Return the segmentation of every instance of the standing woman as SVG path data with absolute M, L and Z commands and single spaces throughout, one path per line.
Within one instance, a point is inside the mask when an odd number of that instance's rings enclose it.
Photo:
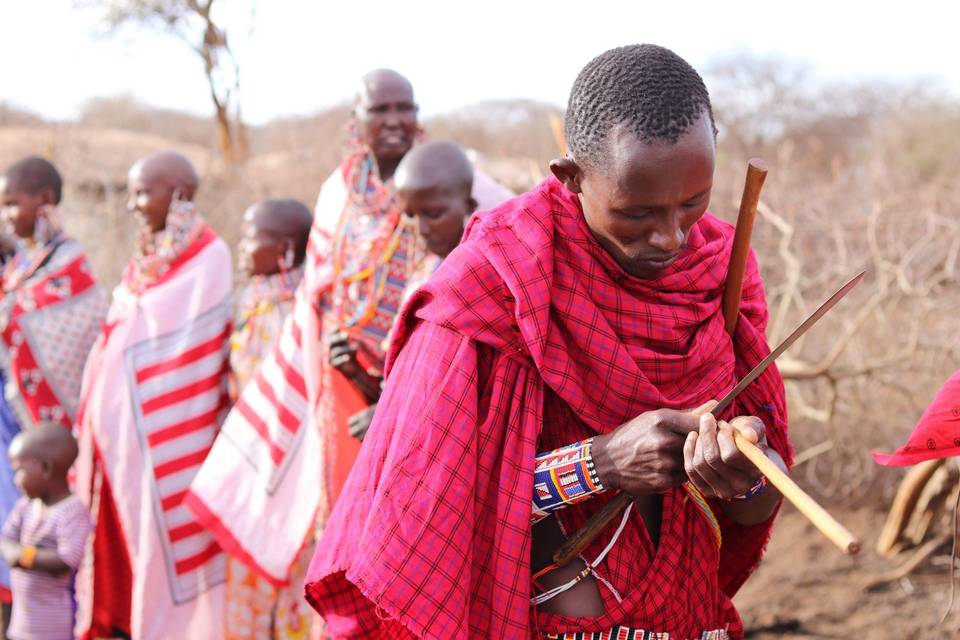
M 39 157 L 28 157 L 10 166 L 0 178 L 0 204 L 3 224 L 16 240 L 12 255 L 4 263 L 0 280 L 0 436 L 0 517 L 4 519 L 18 496 L 6 454 L 10 442 L 21 429 L 31 429 L 41 422 L 57 422 L 71 428 L 76 417 L 83 367 L 105 316 L 106 304 L 82 246 L 64 233 L 59 208 L 62 192 L 62 177 L 51 163 Z M 9 584 L 8 567 L 0 562 L 0 593 L 10 599 L 4 590 Z

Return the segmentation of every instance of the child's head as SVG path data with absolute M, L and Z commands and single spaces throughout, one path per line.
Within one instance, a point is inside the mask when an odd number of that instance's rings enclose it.
M 299 266 L 304 259 L 313 217 L 309 209 L 298 201 L 291 199 L 268 199 L 249 207 L 244 214 L 243 233 L 239 248 L 239 260 L 241 267 L 248 276 L 270 275 Z
M 405 213 L 416 218 L 419 233 L 432 253 L 445 258 L 459 243 L 463 234 L 465 220 L 476 208 L 477 204 L 471 194 L 473 179 L 473 167 L 461 148 L 451 142 L 433 141 L 414 147 L 402 160 L 395 175 L 395 183 L 400 204 Z
M 62 425 L 54 423 L 43 423 L 35 428 L 20 432 L 11 442 L 8 452 L 10 463 L 15 475 L 15 482 L 22 492 L 29 497 L 45 499 L 53 493 L 67 488 L 67 472 L 78 456 L 78 447 L 76 441 L 68 429 Z
M 17 236 L 24 239 L 33 238 L 38 215 L 42 208 L 59 204 L 62 193 L 62 179 L 59 173 L 51 163 L 41 157 L 28 157 L 10 166 L 0 179 L 0 204 L 3 210 L 3 219 Z
M 143 224 L 154 233 L 164 229 L 171 204 L 174 200 L 192 201 L 199 182 L 198 175 L 192 163 L 184 155 L 171 151 L 154 152 L 136 162 L 130 169 L 128 175 L 128 210 L 137 214 Z
M 710 199 L 714 169 L 716 132 L 709 95 L 700 75 L 684 60 L 668 49 L 652 45 L 635 45 L 609 50 L 588 63 L 578 76 L 572 88 L 565 118 L 565 135 L 571 154 L 551 162 L 550 169 L 572 194 L 578 194 L 586 223 L 597 240 L 625 271 L 640 278 L 656 278 L 671 265 L 686 245 L 689 231 L 705 212 Z

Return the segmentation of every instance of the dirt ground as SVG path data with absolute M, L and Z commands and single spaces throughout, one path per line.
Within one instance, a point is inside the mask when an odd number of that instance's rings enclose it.
M 885 514 L 876 510 L 832 511 L 836 517 L 864 540 L 864 550 L 856 557 L 844 556 L 787 504 L 775 528 L 767 554 L 761 566 L 735 599 L 748 630 L 748 637 L 755 640 L 832 638 L 909 639 L 960 638 L 960 605 L 956 605 L 944 625 L 937 624 L 949 600 L 949 546 L 944 547 L 905 578 L 867 591 L 863 585 L 897 567 L 904 558 L 888 559 L 875 554 L 874 548 Z

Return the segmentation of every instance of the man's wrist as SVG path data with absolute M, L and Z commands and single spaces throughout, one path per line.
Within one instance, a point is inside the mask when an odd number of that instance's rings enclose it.
M 618 489 L 616 469 L 610 456 L 607 447 L 609 440 L 609 435 L 600 435 L 593 437 L 591 445 L 591 455 L 592 461 L 597 477 L 605 489 Z

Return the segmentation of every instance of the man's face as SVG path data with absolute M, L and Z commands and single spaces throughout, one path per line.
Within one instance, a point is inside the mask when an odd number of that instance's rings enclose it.
M 609 141 L 609 158 L 605 169 L 581 169 L 580 196 L 586 223 L 597 240 L 627 273 L 640 278 L 656 279 L 669 267 L 684 249 L 690 229 L 706 211 L 711 194 L 715 155 L 714 134 L 708 118 L 704 116 L 673 145 L 664 142 L 644 143 L 626 129 L 614 130 Z
M 462 190 L 458 189 L 426 188 L 428 189 L 398 189 L 398 197 L 399 203 L 406 215 L 416 218 L 418 231 L 430 252 L 445 258 L 459 243 L 463 235 L 465 218 L 475 209 L 476 204 L 471 197 Z
M 0 205 L 2 213 L 2 219 L 12 232 L 21 238 L 33 238 L 38 211 L 42 205 L 46 203 L 46 199 L 43 193 L 31 194 L 11 183 L 4 177 L 0 177 Z
M 372 151 L 379 162 L 398 162 L 412 147 L 417 128 L 417 109 L 410 86 L 395 79 L 386 78 L 369 84 L 361 93 L 356 110 L 362 140 Z
M 127 206 L 128 210 L 136 214 L 142 225 L 147 227 L 154 233 L 161 231 L 165 226 L 166 219 L 174 194 L 175 189 L 169 180 L 157 175 L 149 175 L 139 163 L 133 166 L 128 175 L 128 199 Z
M 242 270 L 249 277 L 275 274 L 280 271 L 280 262 L 284 257 L 285 249 L 281 240 L 274 235 L 259 227 L 256 222 L 257 216 L 257 210 L 254 206 L 246 211 L 244 217 L 242 238 L 239 244 L 239 254 L 238 259 Z

